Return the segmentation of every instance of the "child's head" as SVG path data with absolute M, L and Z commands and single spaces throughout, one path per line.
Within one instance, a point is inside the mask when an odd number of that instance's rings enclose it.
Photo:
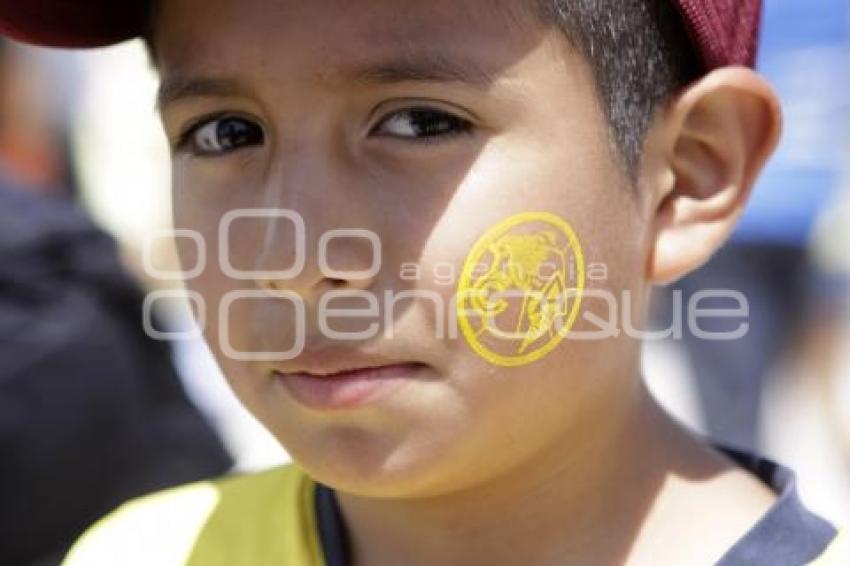
M 413 496 L 461 489 L 530 465 L 541 466 L 556 446 L 592 451 L 597 432 L 616 426 L 638 394 L 640 343 L 623 326 L 640 327 L 651 285 L 679 277 L 703 263 L 729 234 L 758 172 L 777 140 L 778 106 L 769 88 L 747 68 L 722 68 L 704 77 L 705 58 L 693 51 L 676 9 L 664 1 L 373 0 L 369 1 L 168 0 L 155 9 L 151 36 L 162 79 L 160 110 L 172 148 L 175 228 L 196 231 L 206 243 L 207 268 L 187 283 L 206 303 L 206 337 L 238 397 L 315 478 L 347 491 L 384 496 Z M 615 319 L 620 333 L 604 338 L 564 341 L 531 363 L 495 364 L 472 347 L 467 333 L 454 336 L 450 321 L 461 272 L 476 241 L 503 220 L 528 212 L 550 214 L 569 223 L 583 249 L 586 297 L 573 330 L 590 331 L 600 328 L 584 315 Z M 350 402 L 311 386 L 295 395 L 278 373 L 305 370 L 320 374 L 348 367 L 417 362 L 416 374 L 368 401 Z M 242 218 L 221 226 L 223 217 L 245 208 L 296 211 L 305 227 L 300 238 L 291 217 Z M 536 235 L 535 253 L 562 238 L 538 218 L 512 235 Z M 304 355 L 278 363 L 237 353 L 287 351 L 303 338 Z M 245 271 L 282 271 L 305 260 L 296 273 L 238 278 L 218 260 L 224 246 L 230 267 Z M 520 319 L 542 315 L 528 295 L 504 306 Z M 195 244 L 181 237 L 178 246 L 187 270 L 196 263 Z M 322 236 L 339 229 L 364 229 L 380 239 L 380 250 L 362 235 Z M 318 321 L 323 307 L 353 311 Z M 566 267 L 567 287 L 582 275 Z M 319 255 L 338 274 L 320 269 Z M 324 305 L 331 292 L 349 292 Z

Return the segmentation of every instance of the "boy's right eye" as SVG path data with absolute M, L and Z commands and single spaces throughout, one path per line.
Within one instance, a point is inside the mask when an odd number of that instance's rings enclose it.
M 242 148 L 260 145 L 264 142 L 264 133 L 262 127 L 253 121 L 244 118 L 231 116 L 225 116 L 201 121 L 190 127 L 180 138 L 177 144 L 177 149 L 187 151 L 195 155 L 204 156 L 213 156 L 222 155 Z

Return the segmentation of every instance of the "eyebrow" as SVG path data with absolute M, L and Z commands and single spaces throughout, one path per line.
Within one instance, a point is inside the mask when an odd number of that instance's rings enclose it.
M 495 81 L 495 74 L 477 61 L 452 58 L 437 52 L 399 58 L 376 64 L 368 64 L 357 66 L 348 71 L 341 71 L 343 76 L 348 76 L 356 82 L 371 84 L 384 84 L 402 82 L 459 82 L 479 88 L 487 88 Z
M 411 82 L 461 83 L 484 91 L 495 82 L 495 74 L 477 62 L 469 60 L 455 60 L 441 54 L 431 53 L 429 54 L 402 57 L 378 63 L 357 64 L 346 68 L 334 70 L 323 74 L 329 80 L 342 83 L 359 83 L 365 85 L 384 85 L 398 83 Z M 157 109 L 181 99 L 195 97 L 228 97 L 244 95 L 250 90 L 236 78 L 193 77 L 178 73 L 163 78 L 157 94 Z
M 163 78 L 159 87 L 156 98 L 156 107 L 160 109 L 169 104 L 185 98 L 200 97 L 229 97 L 247 94 L 247 90 L 239 80 L 229 78 L 193 77 L 177 73 Z

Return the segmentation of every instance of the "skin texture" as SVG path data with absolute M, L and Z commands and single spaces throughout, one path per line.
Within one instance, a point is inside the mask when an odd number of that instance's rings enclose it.
M 502 219 L 526 211 L 548 211 L 568 220 L 578 234 L 588 261 L 608 266 L 605 280 L 588 280 L 588 288 L 632 293 L 633 318 L 640 327 L 651 286 L 677 278 L 702 264 L 730 233 L 758 172 L 777 141 L 780 115 L 775 97 L 759 77 L 746 69 L 721 69 L 694 84 L 659 111 L 648 137 L 637 188 L 629 185 L 611 146 L 589 66 L 556 29 L 544 27 L 513 2 L 377 0 L 366 3 L 241 0 L 173 0 L 163 4 L 156 23 L 157 56 L 163 80 L 161 112 L 172 145 L 175 227 L 196 230 L 205 239 L 209 258 L 219 257 L 219 220 L 234 209 L 267 207 L 297 210 L 305 220 L 307 261 L 300 275 L 290 279 L 233 280 L 213 261 L 187 285 L 206 299 L 206 338 L 237 396 L 312 477 L 337 489 L 358 564 L 567 563 L 711 563 L 755 522 L 774 499 L 764 486 L 680 429 L 654 403 L 640 381 L 640 343 L 627 336 L 591 341 L 565 341 L 541 361 L 515 368 L 497 368 L 477 356 L 462 339 L 439 339 L 434 305 L 422 300 L 398 303 L 393 314 L 394 336 L 341 344 L 342 349 L 428 365 L 415 380 L 375 403 L 339 411 L 312 410 L 294 400 L 273 376 L 272 369 L 299 370 L 298 359 L 282 364 L 231 360 L 222 350 L 217 312 L 225 292 L 240 289 L 268 292 L 264 298 L 233 304 L 227 330 L 233 346 L 242 351 L 286 350 L 293 342 L 292 308 L 271 295 L 279 290 L 299 293 L 307 310 L 306 351 L 318 351 L 333 344 L 319 332 L 311 313 L 328 290 L 431 291 L 451 305 L 454 285 L 440 285 L 431 275 L 440 263 L 461 267 L 476 238 Z M 328 279 L 319 271 L 314 254 L 321 234 L 335 228 L 366 228 L 380 236 L 383 269 L 368 279 Z M 289 223 L 257 219 L 240 224 L 230 238 L 231 262 L 240 269 L 284 269 L 296 253 Z M 262 142 L 217 155 L 200 155 L 186 129 L 222 112 L 263 128 Z M 406 135 L 409 121 L 400 111 L 415 106 L 455 115 L 472 125 L 460 134 L 416 139 Z M 340 270 L 367 269 L 373 258 L 362 240 L 340 239 L 329 248 L 329 264 Z M 470 82 L 429 78 L 409 70 L 425 59 L 453 69 L 474 67 Z M 403 263 L 418 263 L 423 277 L 413 282 L 399 276 Z M 177 240 L 183 265 L 195 265 L 193 246 Z M 363 330 L 363 321 L 340 319 L 331 325 L 338 330 Z M 592 313 L 603 307 L 588 301 L 582 311 Z M 595 329 L 585 319 L 575 329 Z

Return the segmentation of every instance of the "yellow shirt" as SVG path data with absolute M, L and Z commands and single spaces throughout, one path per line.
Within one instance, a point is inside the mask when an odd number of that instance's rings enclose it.
M 168 566 L 185 564 L 202 566 L 323 565 L 324 561 L 319 540 L 313 495 L 316 484 L 294 463 L 259 473 L 199 482 L 162 491 L 126 503 L 91 527 L 75 544 L 63 563 L 64 566 Z
M 91 527 L 72 548 L 63 566 L 175 566 L 184 564 L 202 566 L 323 566 L 327 562 L 320 539 L 315 497 L 317 484 L 293 463 L 259 473 L 228 477 L 194 483 L 151 494 L 126 503 Z M 810 556 L 812 540 L 822 540 L 817 559 L 804 561 L 819 566 L 850 566 L 850 539 L 846 533 L 826 538 L 818 518 L 806 514 L 797 497 L 791 472 L 776 466 L 782 478 L 772 481 L 781 495 L 779 503 L 723 558 L 722 564 L 769 564 L 802 563 L 792 555 L 802 551 Z M 327 549 L 328 554 L 345 553 L 331 544 Z M 794 544 L 779 544 L 794 539 Z

